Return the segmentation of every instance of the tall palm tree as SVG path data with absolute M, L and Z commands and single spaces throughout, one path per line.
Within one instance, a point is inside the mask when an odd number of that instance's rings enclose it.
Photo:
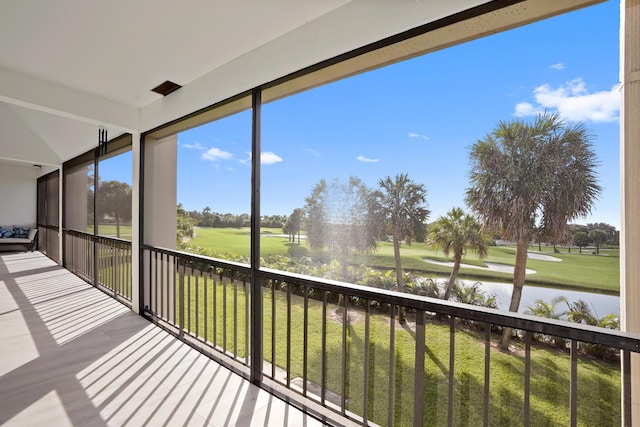
M 589 213 L 601 189 L 597 182 L 595 168 L 597 160 L 591 144 L 592 136 L 581 124 L 566 123 L 556 114 L 545 113 L 538 116 L 531 125 L 518 120 L 500 123 L 497 128 L 473 145 L 470 155 L 471 164 L 470 185 L 466 193 L 466 201 L 469 207 L 479 215 L 485 228 L 500 234 L 502 238 L 515 241 L 517 246 L 514 273 L 513 291 L 509 310 L 514 312 L 518 310 L 525 278 L 527 251 L 533 232 L 538 223 L 545 230 L 545 234 L 557 241 L 568 240 L 569 233 L 568 222 Z M 510 328 L 505 328 L 500 345 L 505 350 L 508 346 L 511 334 Z
M 403 290 L 402 269 L 400 255 L 400 241 L 405 240 L 409 245 L 414 237 L 415 226 L 416 222 L 423 223 L 427 220 L 430 212 L 427 206 L 426 197 L 426 190 L 423 184 L 418 184 L 409 179 L 407 174 L 399 174 L 393 179 L 389 177 L 379 180 L 379 189 L 373 193 L 380 215 L 387 222 L 393 237 L 393 241 L 396 275 L 396 290 Z M 404 321 L 402 310 L 399 321 Z
M 481 226 L 473 216 L 466 214 L 461 208 L 455 207 L 444 216 L 439 217 L 430 227 L 429 239 L 432 244 L 442 249 L 446 257 L 453 252 L 454 263 L 446 290 L 444 296 L 445 301 L 449 299 L 460 268 L 461 260 L 467 249 L 471 249 L 477 253 L 481 259 L 486 257 L 487 253 L 487 242 L 481 230 Z

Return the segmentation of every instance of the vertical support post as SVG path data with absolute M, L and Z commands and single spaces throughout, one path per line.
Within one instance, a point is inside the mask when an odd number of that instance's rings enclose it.
M 263 335 L 262 331 L 263 313 L 262 290 L 262 278 L 257 275 L 260 265 L 260 174 L 261 140 L 260 136 L 261 122 L 261 88 L 255 88 L 252 92 L 252 166 L 251 189 L 251 311 L 250 338 L 251 342 L 250 349 L 250 381 L 255 384 L 260 384 L 262 380 L 263 352 Z
M 620 75 L 621 111 L 620 118 L 621 210 L 620 263 L 621 329 L 630 332 L 640 332 L 640 312 L 636 309 L 640 303 L 640 270 L 637 261 L 640 256 L 640 217 L 637 213 L 640 209 L 640 167 L 640 122 L 637 118 L 640 114 L 640 0 L 621 0 L 620 5 L 620 36 Z M 630 379 L 631 406 L 626 408 L 623 404 L 623 411 L 630 410 L 631 414 L 623 413 L 623 419 L 630 419 L 633 425 L 640 425 L 640 378 L 637 374 L 640 370 L 640 354 L 630 354 L 630 372 L 624 372 L 624 365 L 622 376 Z M 622 395 L 622 402 L 628 399 L 628 395 Z M 628 389 L 622 386 L 623 393 Z
M 143 263 L 140 249 L 141 241 L 141 225 L 140 221 L 141 203 L 142 198 L 141 191 L 142 182 L 141 147 L 140 132 L 132 132 L 132 218 L 131 222 L 132 226 L 131 245 L 131 269 L 130 273 L 131 287 L 131 296 L 132 310 L 138 314 L 142 313 L 144 308 L 144 302 L 141 298 L 144 294 L 141 288 L 141 274 Z
M 65 218 L 64 193 L 65 184 L 64 186 L 65 177 L 63 171 L 63 167 L 59 167 L 59 178 L 58 189 L 59 193 L 58 202 L 59 203 L 58 210 L 58 214 L 59 214 L 57 227 L 58 237 L 58 260 L 59 265 L 64 266 L 65 262 L 64 260 L 65 256 L 65 238 L 63 230 L 63 226 Z
M 95 236 L 98 234 L 98 211 L 97 207 L 99 176 L 99 152 L 102 146 L 102 142 L 100 146 L 96 151 L 94 157 L 94 186 L 93 209 L 93 232 L 90 240 L 92 248 L 93 259 L 93 263 L 92 286 L 98 286 L 98 273 L 99 269 L 98 260 L 98 247 Z

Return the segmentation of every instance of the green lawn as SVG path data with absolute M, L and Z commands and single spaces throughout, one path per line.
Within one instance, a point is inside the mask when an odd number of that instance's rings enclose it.
M 361 415 L 364 399 L 368 401 L 369 419 L 381 425 L 387 425 L 390 349 L 389 344 L 390 328 L 387 315 L 375 312 L 370 316 L 368 392 L 364 393 L 365 316 L 361 309 L 352 308 L 346 331 L 345 360 L 346 365 L 345 388 L 348 410 Z M 226 350 L 244 357 L 246 350 L 244 334 L 246 309 L 244 285 L 240 282 L 216 282 L 215 289 L 210 278 L 206 285 L 200 276 L 197 287 L 194 277 L 185 288 L 185 300 L 191 302 L 185 309 L 185 324 L 189 323 L 193 331 L 204 337 L 204 325 L 207 324 L 206 340 L 222 345 L 226 341 Z M 569 409 L 570 360 L 567 352 L 534 345 L 531 352 L 531 426 L 568 425 Z M 302 377 L 304 370 L 304 298 L 291 294 L 291 321 L 287 322 L 286 292 L 276 291 L 273 299 L 270 289 L 264 289 L 264 358 L 282 368 L 290 364 L 290 378 Z M 483 333 L 457 326 L 455 335 L 453 403 L 454 425 L 481 425 L 483 412 L 484 352 Z M 578 365 L 578 425 L 618 425 L 620 421 L 620 372 L 618 366 L 588 358 L 580 358 Z M 508 354 L 495 350 L 495 341 L 490 356 L 490 425 L 521 425 L 523 415 L 524 357 L 522 350 Z M 423 391 L 424 413 L 423 425 L 447 425 L 450 325 L 437 322 L 427 322 L 424 371 L 425 383 Z M 394 425 L 411 425 L 414 407 L 415 327 L 411 324 L 404 327 L 396 325 L 393 386 Z M 326 338 L 326 383 L 329 390 L 340 393 L 342 389 L 342 323 L 334 315 L 336 305 L 329 305 L 327 309 Z M 322 302 L 308 299 L 307 376 L 312 383 L 321 384 L 322 336 Z M 290 337 L 291 361 L 287 362 L 287 324 L 291 324 Z M 221 320 L 226 306 L 227 322 Z M 205 319 L 204 312 L 205 304 L 209 308 Z M 272 318 L 274 301 L 276 320 Z M 217 313 L 211 311 L 215 305 Z
M 590 250 L 584 250 L 581 255 L 575 247 L 570 254 L 564 249 L 559 253 L 554 254 L 551 247 L 542 247 L 544 253 L 560 258 L 563 262 L 553 262 L 529 259 L 526 268 L 535 270 L 536 274 L 527 275 L 527 283 L 536 285 L 578 290 L 589 290 L 613 294 L 619 293 L 619 251 L 615 249 L 603 249 L 600 255 L 592 255 Z M 189 243 L 195 247 L 206 247 L 220 253 L 232 253 L 246 256 L 250 255 L 250 228 L 207 228 L 195 227 L 196 235 Z M 442 252 L 417 243 L 410 246 L 402 245 L 401 252 L 403 268 L 421 273 L 445 276 L 450 273 L 450 268 L 425 262 L 425 258 L 440 260 L 446 260 Z M 261 249 L 262 257 L 274 254 L 279 254 L 297 257 L 309 254 L 309 249 L 304 240 L 299 244 L 289 242 L 286 237 L 275 237 L 283 233 L 280 229 L 262 228 Z M 391 242 L 381 242 L 374 253 L 365 255 L 354 255 L 350 262 L 384 268 L 394 268 L 393 248 Z M 484 261 L 514 266 L 515 258 L 515 249 L 511 247 L 490 247 L 488 256 L 483 262 L 470 252 L 463 261 L 476 265 L 483 265 Z M 494 280 L 508 282 L 513 279 L 511 274 L 462 267 L 459 277 L 480 280 Z M 538 252 L 538 246 L 531 246 L 531 251 Z
M 99 224 L 98 227 L 99 235 L 103 236 L 110 237 L 118 238 L 118 233 L 117 226 L 113 224 Z M 132 236 L 132 229 L 131 225 L 121 225 L 119 238 L 126 240 L 131 240 Z M 87 232 L 93 234 L 93 225 L 89 225 L 87 228 Z

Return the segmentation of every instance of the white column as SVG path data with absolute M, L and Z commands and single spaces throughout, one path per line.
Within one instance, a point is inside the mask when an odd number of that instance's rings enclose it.
M 131 271 L 132 275 L 132 310 L 140 315 L 140 312 L 139 259 L 141 237 L 139 220 L 140 208 L 140 132 L 132 132 L 132 139 L 132 215 L 131 219 L 132 231 L 131 241 L 132 249 Z
M 640 145 L 640 0 L 621 0 L 620 58 L 621 88 L 621 213 L 620 266 L 621 326 L 624 331 L 640 333 L 640 267 L 640 216 Z M 632 414 L 633 425 L 640 425 L 640 356 L 632 354 L 631 368 Z
M 144 234 L 144 244 L 170 249 L 176 249 L 177 203 L 177 135 L 171 135 L 158 140 L 145 139 L 144 154 L 144 208 L 143 212 Z M 144 261 L 144 278 L 150 278 L 152 271 L 159 274 L 153 282 L 146 279 L 140 296 L 144 301 L 145 305 L 151 305 L 150 297 L 152 288 L 157 297 L 160 293 L 158 300 L 165 301 L 164 317 L 170 321 L 176 321 L 177 317 L 174 311 L 175 283 L 175 275 L 165 273 L 173 271 L 173 260 L 169 256 L 159 259 L 155 258 L 150 261 Z M 155 307 L 159 312 L 164 311 L 159 307 Z M 163 276 L 165 282 L 160 281 Z

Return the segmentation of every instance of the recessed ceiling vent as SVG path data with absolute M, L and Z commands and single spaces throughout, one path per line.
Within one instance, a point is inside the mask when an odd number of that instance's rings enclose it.
M 152 91 L 161 95 L 166 96 L 175 91 L 181 88 L 182 86 L 168 80 L 163 83 L 152 89 Z

